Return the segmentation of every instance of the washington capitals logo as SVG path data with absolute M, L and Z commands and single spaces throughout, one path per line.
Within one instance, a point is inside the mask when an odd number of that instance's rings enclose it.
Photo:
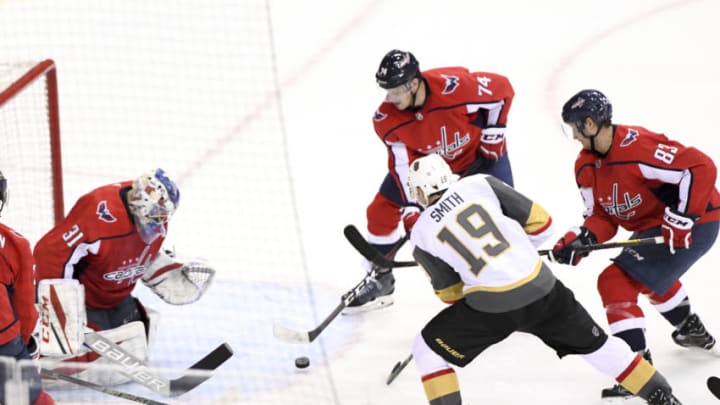
M 442 92 L 442 94 L 450 94 L 456 90 L 459 86 L 459 78 L 455 76 L 451 76 L 443 75 L 442 76 L 445 80 L 445 86 Z
M 599 198 L 599 201 L 605 212 L 609 215 L 614 216 L 622 220 L 628 220 L 636 214 L 635 210 L 642 202 L 642 198 L 640 194 L 636 194 L 635 196 L 631 196 L 629 192 L 625 192 L 620 195 L 618 183 L 613 183 L 612 191 L 612 195 L 605 198 Z
M 96 214 L 97 214 L 99 219 L 105 222 L 112 223 L 116 222 L 117 220 L 110 212 L 107 206 L 107 202 L 103 200 L 98 204 Z
M 381 121 L 388 117 L 388 115 L 383 113 L 378 110 L 376 110 L 374 114 L 373 120 L 376 121 Z
M 629 129 L 627 134 L 620 144 L 620 147 L 625 147 L 631 144 L 637 140 L 639 136 L 639 132 L 633 129 Z

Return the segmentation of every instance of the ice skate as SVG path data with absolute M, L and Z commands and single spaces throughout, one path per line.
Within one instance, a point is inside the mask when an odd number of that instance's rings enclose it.
M 603 389 L 601 392 L 601 399 L 603 404 L 617 404 L 626 405 L 645 404 L 645 401 L 636 396 L 619 384 L 616 384 L 612 387 Z M 643 357 L 652 364 L 652 358 L 649 350 L 645 350 L 643 353 Z
M 371 311 L 392 305 L 394 301 L 392 295 L 394 291 L 394 286 L 395 280 L 391 270 L 390 271 L 379 272 L 366 283 L 357 294 L 354 300 L 349 303 L 347 307 L 343 310 L 343 314 L 348 315 Z
M 710 351 L 714 348 L 716 342 L 713 336 L 709 334 L 700 319 L 696 314 L 691 314 L 679 328 L 672 333 L 672 338 L 675 343 L 683 347 L 690 348 L 697 348 Z
M 670 388 L 666 386 L 667 387 L 660 387 L 648 397 L 647 402 L 648 405 L 682 405 L 680 401 L 672 394 Z

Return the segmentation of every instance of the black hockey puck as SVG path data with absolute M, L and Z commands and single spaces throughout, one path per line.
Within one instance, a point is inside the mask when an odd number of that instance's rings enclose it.
M 297 368 L 301 368 L 301 369 L 309 367 L 310 363 L 310 361 L 308 357 L 303 356 L 295 359 L 295 365 Z

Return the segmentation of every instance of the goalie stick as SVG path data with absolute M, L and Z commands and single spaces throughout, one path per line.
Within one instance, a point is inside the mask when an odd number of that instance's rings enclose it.
M 153 372 L 139 359 L 110 340 L 96 333 L 87 333 L 85 337 L 85 345 L 94 352 L 116 364 L 121 366 L 123 374 L 153 391 L 165 396 L 172 397 L 181 395 L 193 389 L 210 378 L 210 375 L 202 375 L 197 371 L 213 371 L 234 355 L 231 348 L 226 342 L 220 345 L 190 367 L 183 376 L 172 380 L 160 376 Z
M 720 399 L 720 378 L 719 378 L 715 376 L 712 376 L 708 378 L 706 383 L 708 388 L 713 395 L 718 399 Z
M 107 387 L 60 373 L 55 371 L 43 368 L 40 373 L 44 376 L 66 381 L 77 385 L 128 400 L 148 405 L 168 405 L 168 404 L 132 394 Z
M 354 225 L 348 225 L 345 229 L 345 234 L 347 239 L 357 251 L 367 259 L 377 265 L 386 268 L 409 267 L 417 266 L 416 261 L 395 261 L 384 256 L 369 244 Z M 621 247 L 629 247 L 661 244 L 665 242 L 662 236 L 653 237 L 612 242 L 579 246 L 575 248 L 575 252 L 584 252 Z M 539 250 L 538 254 L 549 257 L 552 250 Z
M 351 289 L 341 296 L 340 302 L 326 318 L 316 327 L 308 331 L 301 331 L 290 329 L 278 324 L 273 324 L 273 335 L 278 339 L 290 343 L 309 343 L 315 340 L 340 313 L 346 307 L 355 299 L 358 293 L 375 275 L 370 272 L 356 285 Z M 407 234 L 397 242 L 390 251 L 389 256 L 393 256 L 408 239 Z M 396 266 L 380 266 L 389 269 Z M 384 258 L 381 253 L 373 249 L 380 256 Z M 347 238 L 347 226 L 344 231 Z M 363 240 L 365 239 L 360 235 Z

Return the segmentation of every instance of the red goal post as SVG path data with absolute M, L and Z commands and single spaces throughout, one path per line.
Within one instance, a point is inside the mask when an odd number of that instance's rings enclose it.
M 7 179 L 10 196 L 8 206 L 2 213 L 2 221 L 25 235 L 33 244 L 58 221 L 64 217 L 64 206 L 57 78 L 56 66 L 53 60 L 48 59 L 40 62 L 0 62 L 0 169 Z

